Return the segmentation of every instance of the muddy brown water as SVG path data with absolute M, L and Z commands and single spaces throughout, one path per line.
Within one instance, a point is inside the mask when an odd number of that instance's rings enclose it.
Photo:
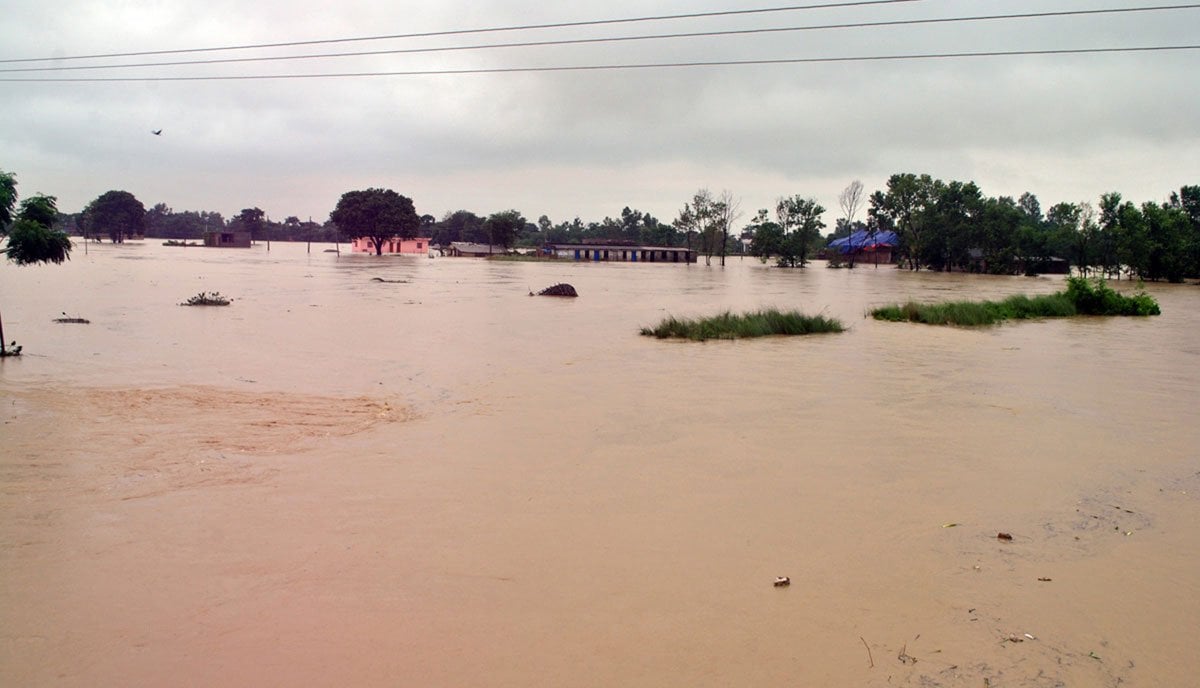
M 0 685 L 25 686 L 1018 686 L 1192 686 L 1200 672 L 1200 423 L 1200 287 L 1148 285 L 1165 312 L 1151 319 L 1072 319 L 968 330 L 880 323 L 862 317 L 867 307 L 901 299 L 983 298 L 1057 290 L 1059 279 L 916 274 L 885 268 L 781 270 L 734 258 L 727 267 L 493 262 L 472 259 L 348 256 L 279 243 L 242 250 L 162 247 L 151 243 L 80 248 L 65 266 L 0 267 L 0 300 L 6 337 L 23 343 L 27 355 L 0 363 Z M 851 329 L 840 335 L 697 344 L 656 341 L 636 334 L 666 315 L 701 315 L 763 306 L 793 307 L 840 317 Z M 176 304 L 203 290 L 233 297 L 228 308 L 183 308 Z M 558 282 L 575 284 L 579 299 L 531 298 L 526 294 Z M 62 314 L 90 319 L 89 325 L 53 323 Z

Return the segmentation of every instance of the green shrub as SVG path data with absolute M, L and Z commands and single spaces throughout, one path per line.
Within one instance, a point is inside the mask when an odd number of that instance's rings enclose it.
M 699 341 L 710 339 L 730 339 L 776 335 L 801 335 L 823 333 L 841 332 L 845 329 L 840 321 L 822 316 L 808 316 L 796 311 L 782 312 L 776 309 L 767 309 L 738 315 L 728 312 L 706 318 L 692 319 L 666 318 L 656 327 L 643 327 L 640 334 L 660 338 L 681 338 Z
M 1132 296 L 1125 296 L 1113 290 L 1100 278 L 1090 279 L 1080 276 L 1068 277 L 1066 295 L 1074 304 L 1079 313 L 1089 315 L 1130 316 L 1140 316 L 1159 315 L 1161 311 L 1156 301 L 1141 289 Z

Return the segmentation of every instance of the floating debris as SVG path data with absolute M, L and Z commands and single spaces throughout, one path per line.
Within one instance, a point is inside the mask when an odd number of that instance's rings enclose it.
M 180 304 L 182 306 L 227 306 L 231 304 L 232 300 L 222 295 L 218 292 L 201 292 L 201 293 L 188 299 L 187 301 Z
M 790 578 L 785 576 L 780 576 L 775 578 L 774 583 L 773 582 L 774 587 L 785 587 L 790 586 Z
M 551 296 L 574 297 L 579 296 L 576 290 L 572 285 L 565 283 L 559 283 L 546 288 L 536 293 L 538 296 Z M 530 295 L 533 296 L 534 294 L 531 290 Z
M 370 279 L 373 281 L 383 283 L 408 283 L 408 280 L 398 279 L 387 279 L 379 277 L 374 277 Z
M 1012 541 L 1014 537 L 1010 534 L 1005 532 L 999 532 L 997 535 L 997 539 L 1005 541 Z

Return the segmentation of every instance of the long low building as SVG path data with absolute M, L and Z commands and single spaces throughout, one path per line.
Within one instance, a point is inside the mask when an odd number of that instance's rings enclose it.
M 678 247 L 644 246 L 633 244 L 550 244 L 543 248 L 544 252 L 555 257 L 580 261 L 599 262 L 610 261 L 614 262 L 681 263 L 694 263 L 697 259 L 697 252 L 687 248 Z

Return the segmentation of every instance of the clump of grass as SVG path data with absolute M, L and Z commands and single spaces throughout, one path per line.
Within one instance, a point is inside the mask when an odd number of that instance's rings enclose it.
M 840 332 L 845 329 L 840 321 L 822 316 L 808 316 L 796 311 L 783 312 L 775 308 L 735 315 L 729 311 L 712 317 L 692 319 L 668 317 L 655 327 L 643 327 L 640 334 L 660 338 L 682 338 L 697 341 L 712 339 L 731 339 L 777 335 L 799 335 Z
M 232 300 L 222 295 L 218 292 L 202 292 L 190 298 L 187 301 L 180 304 L 182 306 L 227 306 L 231 304 Z
M 904 304 L 881 307 L 870 312 L 875 319 L 891 321 L 907 321 L 938 325 L 979 326 L 992 325 L 1004 320 L 1046 317 L 1066 317 L 1076 314 L 1076 309 L 1066 295 L 1058 294 L 1031 297 L 1023 295 L 1012 296 L 1002 301 L 983 301 L 975 302 L 963 301 L 934 304 L 922 304 L 911 301 Z
M 1161 312 L 1153 298 L 1143 292 L 1130 296 L 1121 295 L 1104 284 L 1102 280 L 1091 280 L 1081 277 L 1068 278 L 1067 291 L 1037 296 L 1013 295 L 1002 301 L 954 302 L 935 304 L 920 304 L 913 301 L 874 309 L 870 313 L 875 319 L 900 322 L 907 321 L 938 325 L 952 325 L 968 327 L 992 325 L 1005 320 L 1016 319 L 1067 317 L 1078 315 L 1157 315 Z

